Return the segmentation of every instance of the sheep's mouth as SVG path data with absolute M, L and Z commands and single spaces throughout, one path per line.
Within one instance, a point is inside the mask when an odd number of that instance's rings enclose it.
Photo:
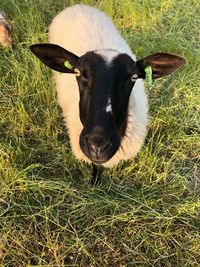
M 106 160 L 98 160 L 90 159 L 92 162 L 93 163 L 97 165 L 101 165 L 107 162 L 109 160 L 104 161 Z
M 97 165 L 101 165 L 104 164 L 110 160 L 115 154 L 117 150 L 116 148 L 113 152 L 113 150 L 106 151 L 108 152 L 103 155 L 99 156 L 97 156 L 93 154 L 88 153 L 85 151 L 82 152 L 92 161 L 90 162 L 92 162 Z

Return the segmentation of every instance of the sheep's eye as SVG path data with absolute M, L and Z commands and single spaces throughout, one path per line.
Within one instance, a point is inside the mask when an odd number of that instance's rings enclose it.
M 74 69 L 74 70 L 76 77 L 80 78 L 82 80 L 80 81 L 87 82 L 88 81 L 88 77 L 87 74 L 85 70 L 81 70 L 77 68 Z
M 134 82 L 137 80 L 138 76 L 139 75 L 135 73 L 135 75 L 134 73 L 131 77 L 131 81 Z

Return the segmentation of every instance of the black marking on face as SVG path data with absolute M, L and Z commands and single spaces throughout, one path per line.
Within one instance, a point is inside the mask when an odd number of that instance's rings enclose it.
M 77 66 L 81 74 L 77 79 L 80 92 L 80 101 L 79 105 L 80 111 L 80 118 L 84 128 L 80 136 L 80 146 L 85 155 L 92 161 L 97 164 L 102 164 L 109 160 L 116 153 L 125 134 L 126 130 L 128 105 L 130 94 L 134 84 L 134 80 L 132 78 L 133 74 L 137 74 L 137 69 L 136 64 L 127 54 L 120 54 L 113 59 L 110 63 L 106 62 L 102 56 L 94 52 L 90 52 L 79 58 Z
M 166 53 L 157 53 L 141 59 L 136 62 L 126 54 L 120 54 L 116 51 L 111 49 L 100 50 L 95 52 L 89 52 L 80 57 L 60 46 L 55 44 L 35 44 L 30 46 L 30 50 L 47 66 L 52 69 L 59 72 L 75 74 L 78 82 L 80 93 L 80 119 L 83 125 L 83 130 L 80 136 L 80 145 L 83 152 L 92 162 L 99 164 L 104 163 L 114 156 L 120 145 L 123 138 L 126 134 L 126 130 L 128 113 L 128 104 L 131 91 L 137 78 L 145 79 L 145 68 L 150 65 L 152 69 L 152 74 L 154 79 L 169 75 L 185 63 L 185 59 L 177 55 Z M 65 62 L 68 61 L 72 68 L 66 68 Z
M 113 109 L 114 119 L 116 123 L 116 127 L 118 130 L 121 136 L 123 137 L 125 133 L 127 122 L 127 115 L 129 98 L 133 87 L 135 83 L 135 81 L 133 81 L 132 76 L 138 73 L 137 67 L 135 61 L 125 54 L 121 54 L 113 60 L 112 69 L 113 70 L 115 79 L 114 78 L 113 93 L 112 97 Z

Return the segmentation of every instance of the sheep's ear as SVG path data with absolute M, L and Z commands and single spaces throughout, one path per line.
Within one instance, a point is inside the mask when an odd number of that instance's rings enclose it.
M 57 45 L 53 44 L 34 44 L 29 47 L 32 52 L 46 65 L 50 68 L 59 72 L 68 73 L 74 73 L 74 69 L 77 63 L 77 61 L 79 57 L 72 53 Z
M 138 69 L 140 73 L 140 78 L 145 78 L 145 69 L 147 66 L 151 66 L 152 68 L 152 73 L 153 79 L 156 79 L 165 76 L 169 75 L 185 63 L 185 59 L 184 58 L 174 54 L 166 53 L 158 53 L 151 55 L 144 58 L 136 62 Z

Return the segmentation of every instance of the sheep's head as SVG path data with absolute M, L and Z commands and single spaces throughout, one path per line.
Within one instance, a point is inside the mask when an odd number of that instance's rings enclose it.
M 79 105 L 80 115 L 80 119 L 83 126 L 83 129 L 80 135 L 80 146 L 84 154 L 93 162 L 97 164 L 103 164 L 113 157 L 117 151 L 123 138 L 126 133 L 126 129 L 128 116 L 128 103 L 131 92 L 134 88 L 135 81 L 140 78 L 145 80 L 145 68 L 150 65 L 152 69 L 152 75 L 154 79 L 168 75 L 174 71 L 185 62 L 183 58 L 176 55 L 165 53 L 158 53 L 137 61 L 135 61 L 129 56 L 110 49 L 93 51 L 85 54 L 79 57 L 57 45 L 51 44 L 37 44 L 30 47 L 31 51 L 46 65 L 52 69 L 60 72 L 75 74 L 79 88 L 80 94 L 80 101 Z

